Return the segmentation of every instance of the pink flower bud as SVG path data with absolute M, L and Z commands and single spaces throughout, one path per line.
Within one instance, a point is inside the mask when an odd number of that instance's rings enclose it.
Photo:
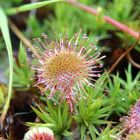
M 53 133 L 54 132 L 50 129 L 45 127 L 33 127 L 35 128 L 31 128 L 28 132 L 25 133 L 24 138 L 23 140 L 55 140 Z

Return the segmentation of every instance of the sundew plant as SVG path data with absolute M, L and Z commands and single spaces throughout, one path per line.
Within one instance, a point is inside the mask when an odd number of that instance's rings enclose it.
M 140 36 L 140 22 L 139 18 L 140 10 L 140 4 L 139 0 L 111 0 L 113 1 L 105 0 L 37 0 L 13 0 L 7 1 L 1 0 L 0 3 L 0 116 L 0 139 L 7 140 L 133 140 L 140 139 L 140 125 L 139 121 L 140 117 L 139 109 L 140 105 L 140 48 L 139 40 Z
M 66 99 L 66 100 L 69 105 L 71 112 L 73 112 L 73 102 L 75 99 L 76 101 L 75 96 L 85 96 L 83 95 L 78 94 L 81 90 L 85 91 L 84 89 L 84 85 L 92 85 L 91 80 L 95 77 L 100 77 L 100 71 L 95 69 L 103 67 L 101 63 L 97 65 L 98 61 L 104 58 L 104 56 L 100 56 L 100 52 L 96 52 L 97 47 L 92 44 L 89 43 L 89 39 L 85 33 L 81 36 L 80 32 L 79 32 L 69 39 L 67 34 L 63 37 L 60 37 L 59 41 L 55 42 L 56 41 L 53 41 L 49 43 L 47 40 L 48 39 L 47 35 L 43 34 L 42 35 L 44 39 L 45 43 L 42 42 L 40 38 L 35 39 L 35 40 L 39 45 L 40 47 L 33 46 L 35 50 L 34 56 L 38 63 L 34 64 L 36 65 L 31 68 L 35 70 L 36 70 L 37 74 L 36 76 L 37 78 L 37 82 L 36 86 L 40 88 L 42 94 L 43 93 L 50 89 L 50 94 L 48 95 L 48 99 L 51 99 L 56 92 L 60 90 L 60 95 L 61 100 Z M 91 52 L 94 55 L 90 55 Z

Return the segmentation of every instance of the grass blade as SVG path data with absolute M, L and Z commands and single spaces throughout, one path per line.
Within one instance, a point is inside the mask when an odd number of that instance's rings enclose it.
M 3 112 L 1 116 L 1 120 L 3 123 L 3 119 L 4 120 L 7 113 L 9 107 L 10 101 L 12 94 L 12 89 L 13 73 L 13 62 L 12 47 L 9 33 L 8 22 L 7 18 L 2 8 L 0 6 L 0 17 L 1 15 L 0 25 L 1 31 L 4 38 L 6 44 L 6 48 L 8 53 L 9 65 L 9 74 L 10 72 L 9 77 L 9 83 L 8 96 L 4 107 Z

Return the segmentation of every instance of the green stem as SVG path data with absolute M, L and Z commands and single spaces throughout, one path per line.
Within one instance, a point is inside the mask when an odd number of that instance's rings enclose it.
M 5 11 L 7 15 L 12 15 L 16 14 L 20 12 L 23 12 L 35 9 L 48 5 L 54 3 L 63 1 L 62 2 L 65 0 L 51 0 L 49 1 L 39 2 L 35 3 L 31 3 L 27 4 L 17 7 L 6 9 Z

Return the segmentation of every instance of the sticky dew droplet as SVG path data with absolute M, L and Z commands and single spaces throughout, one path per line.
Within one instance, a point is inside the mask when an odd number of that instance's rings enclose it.
M 33 59 L 35 56 L 35 54 L 34 54 L 31 55 Z
M 44 34 L 46 33 L 42 33 L 42 36 L 46 35 Z
M 42 37 L 46 39 L 49 37 L 44 33 L 42 33 Z
M 31 50 L 32 49 L 28 48 L 28 52 L 31 52 Z
M 85 39 L 87 39 L 87 34 L 83 34 L 82 38 Z
M 99 68 L 102 68 L 103 66 L 103 64 L 101 64 L 100 63 Z
M 69 99 L 69 97 L 70 96 L 66 95 L 66 99 Z
M 36 39 L 38 40 L 36 41 L 41 42 L 41 39 L 39 38 Z

